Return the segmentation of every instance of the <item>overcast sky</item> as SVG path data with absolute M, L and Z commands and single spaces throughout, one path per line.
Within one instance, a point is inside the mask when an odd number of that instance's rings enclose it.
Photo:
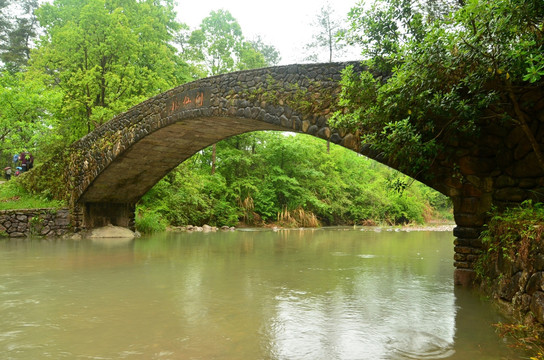
M 316 32 L 312 27 L 312 23 L 322 7 L 327 4 L 327 0 L 274 0 L 260 1 L 238 0 L 176 0 L 177 6 L 178 20 L 188 25 L 193 29 L 198 27 L 204 17 L 208 16 L 211 11 L 221 9 L 228 10 L 238 22 L 246 39 L 251 40 L 260 35 L 264 42 L 269 45 L 273 45 L 281 53 L 281 64 L 289 64 L 302 62 L 306 54 L 303 51 L 304 45 L 312 41 L 312 34 Z M 336 16 L 340 21 L 346 19 L 350 8 L 356 4 L 358 0 L 330 0 Z M 348 55 L 343 59 L 356 60 L 358 55 L 354 52 L 353 55 Z M 328 61 L 327 53 L 321 61 Z

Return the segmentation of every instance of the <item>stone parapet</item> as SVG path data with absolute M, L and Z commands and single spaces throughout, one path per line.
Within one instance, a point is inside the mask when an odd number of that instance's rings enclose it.
M 67 233 L 71 230 L 71 218 L 69 209 L 52 209 L 47 208 L 43 209 L 31 209 L 9 210 L 0 210 L 0 234 L 7 237 L 18 238 L 32 236 L 44 236 L 48 237 L 61 236 Z

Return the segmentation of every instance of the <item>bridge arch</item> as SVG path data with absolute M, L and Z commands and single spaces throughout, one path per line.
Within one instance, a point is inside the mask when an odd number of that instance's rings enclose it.
M 72 145 L 70 163 L 67 176 L 71 193 L 72 208 L 78 209 L 82 227 L 97 227 L 108 223 L 131 227 L 136 203 L 152 186 L 178 165 L 200 150 L 228 137 L 251 131 L 268 130 L 292 131 L 316 136 L 360 153 L 359 135 L 340 130 L 333 130 L 328 126 L 327 119 L 338 107 L 336 99 L 340 91 L 341 71 L 349 64 L 360 70 L 360 63 L 330 63 L 284 66 L 237 72 L 198 80 L 178 87 L 149 99 L 121 114 Z

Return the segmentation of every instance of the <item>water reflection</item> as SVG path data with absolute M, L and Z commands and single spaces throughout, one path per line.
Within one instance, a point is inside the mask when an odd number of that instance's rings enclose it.
M 471 292 L 453 287 L 452 276 L 453 241 L 451 233 L 382 233 L 329 229 L 308 231 L 258 231 L 181 234 L 166 233 L 113 246 L 90 241 L 0 241 L 0 352 L 10 359 L 57 359 L 90 358 L 113 359 L 471 359 L 512 359 L 519 358 L 498 339 L 489 324 L 500 319 L 494 311 Z
M 358 359 L 445 358 L 453 355 L 456 309 L 452 295 L 453 287 L 450 277 L 442 276 L 439 271 L 429 275 L 421 270 L 422 251 L 426 256 L 430 249 L 415 242 L 410 246 L 398 235 L 393 247 L 385 246 L 382 235 L 366 234 L 368 238 L 363 248 L 358 248 L 360 244 L 341 241 L 333 247 L 344 251 L 329 252 L 332 257 L 328 267 L 324 261 L 319 267 L 300 268 L 304 278 L 334 278 L 338 282 L 323 295 L 316 296 L 314 290 L 299 286 L 292 288 L 283 288 L 277 297 L 276 313 L 267 329 L 267 334 L 272 340 L 274 354 L 280 359 Z M 336 233 L 330 233 L 327 246 L 335 242 Z M 427 264 L 431 269 L 440 269 L 440 257 L 435 264 Z M 443 279 L 437 283 L 436 277 Z M 325 283 L 318 280 L 314 283 Z

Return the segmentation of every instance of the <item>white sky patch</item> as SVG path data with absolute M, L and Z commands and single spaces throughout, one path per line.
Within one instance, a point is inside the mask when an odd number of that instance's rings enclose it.
M 312 41 L 312 35 L 318 31 L 312 24 L 323 6 L 327 5 L 327 0 L 286 0 L 264 1 L 230 0 L 176 0 L 178 20 L 189 25 L 192 30 L 198 28 L 202 20 L 212 11 L 221 9 L 228 10 L 238 22 L 246 39 L 251 40 L 260 35 L 264 43 L 272 45 L 280 52 L 281 58 L 280 64 L 302 63 L 306 55 L 303 47 Z M 346 22 L 348 12 L 356 4 L 358 0 L 335 0 L 330 2 L 334 12 L 334 17 L 340 19 L 342 23 Z M 358 60 L 357 53 L 353 52 L 339 60 Z

